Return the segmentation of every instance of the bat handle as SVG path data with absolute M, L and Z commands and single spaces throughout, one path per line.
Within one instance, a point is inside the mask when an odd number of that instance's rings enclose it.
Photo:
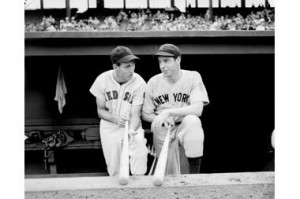
M 123 141 L 123 145 L 121 155 L 120 165 L 119 178 L 119 182 L 121 185 L 125 185 L 128 184 L 129 180 L 129 156 L 128 149 L 129 151 L 128 140 L 128 121 L 126 121 L 125 124 L 125 131 Z
M 171 125 L 169 124 L 167 124 L 167 128 L 168 132 L 166 132 L 170 134 L 171 130 Z
M 154 168 L 155 162 L 156 164 L 157 157 L 155 155 L 155 157 L 152 164 L 151 168 L 148 175 L 149 177 L 152 173 Z
M 129 126 L 129 122 L 127 121 L 125 121 L 125 132 L 126 130 L 128 135 Z

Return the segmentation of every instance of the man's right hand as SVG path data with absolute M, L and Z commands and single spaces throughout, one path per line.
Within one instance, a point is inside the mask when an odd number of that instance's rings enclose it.
M 174 118 L 173 116 L 169 116 L 163 123 L 163 124 L 166 129 L 168 125 L 169 126 L 174 127 L 175 125 Z M 158 130 L 162 129 L 161 128 L 161 127 L 158 129 L 159 128 L 155 127 L 155 124 L 156 123 L 152 122 L 151 127 L 151 131 L 154 133 Z
M 125 122 L 130 120 L 129 116 L 125 115 L 121 115 L 123 116 L 116 116 L 115 123 L 116 124 L 120 127 L 122 128 L 125 127 Z
M 164 123 L 164 125 L 165 127 L 170 126 L 174 127 L 173 126 L 175 125 L 174 118 L 173 116 L 169 116 Z

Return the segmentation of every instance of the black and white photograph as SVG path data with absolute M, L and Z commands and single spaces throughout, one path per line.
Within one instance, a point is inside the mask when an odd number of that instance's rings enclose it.
M 9 119 L 21 123 L 18 134 L 22 156 L 19 160 L 22 196 L 27 199 L 90 198 L 149 198 L 153 199 L 174 198 L 232 199 L 237 198 L 250 199 L 272 199 L 283 195 L 277 194 L 277 174 L 277 153 L 282 147 L 276 138 L 280 139 L 290 151 L 296 151 L 282 135 L 283 128 L 278 122 L 278 103 L 298 101 L 294 97 L 282 100 L 276 89 L 284 87 L 276 81 L 281 78 L 284 61 L 277 59 L 278 46 L 282 45 L 277 39 L 278 32 L 277 1 L 273 0 L 25 0 L 17 10 L 23 9 L 20 31 L 15 42 L 20 44 L 23 51 L 16 52 L 21 60 L 19 75 L 21 96 L 15 97 L 23 102 L 17 107 L 22 110 L 17 119 Z M 285 87 L 284 91 L 299 88 L 292 78 L 286 81 L 295 87 Z M 287 107 L 281 117 L 297 110 Z M 13 138 L 9 138 L 10 143 L 4 152 L 9 153 L 8 147 L 13 147 Z M 3 103 L 3 112 L 10 110 L 8 106 Z M 292 39 L 284 36 L 289 44 Z M 297 117 L 288 121 L 297 121 Z M 297 35 L 295 30 L 291 35 Z
M 129 0 L 111 1 L 100 0 L 62 1 L 25 1 L 25 78 L 25 198 L 187 198 L 274 198 L 274 161 L 275 147 L 273 142 L 275 133 L 274 114 L 274 47 L 275 13 L 274 2 L 245 0 L 237 1 L 177 1 L 173 0 L 159 1 L 152 0 L 138 1 Z

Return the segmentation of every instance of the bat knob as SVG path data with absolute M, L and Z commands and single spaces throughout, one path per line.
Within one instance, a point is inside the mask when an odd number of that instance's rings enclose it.
M 126 178 L 119 178 L 119 184 L 122 185 L 127 185 L 129 180 Z
M 157 179 L 153 181 L 154 185 L 159 186 L 163 185 L 162 184 L 162 181 L 158 179 Z

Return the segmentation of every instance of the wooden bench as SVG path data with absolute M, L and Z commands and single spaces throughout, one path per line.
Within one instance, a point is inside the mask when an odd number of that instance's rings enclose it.
M 59 147 L 56 151 L 63 150 L 86 150 L 95 149 L 99 150 L 102 148 L 100 140 L 93 141 L 89 141 L 83 140 L 81 134 L 85 129 L 93 127 L 99 127 L 99 119 L 91 118 L 84 118 L 80 119 L 56 120 L 45 119 L 29 120 L 25 120 L 25 134 L 29 137 L 32 132 L 37 131 L 41 132 L 44 138 L 56 133 L 60 130 L 67 132 L 70 136 L 74 138 L 74 141 L 73 141 L 60 149 Z M 50 174 L 57 174 L 57 169 L 54 150 L 55 152 L 55 148 L 47 150 L 48 156 L 47 160 Z M 36 151 L 45 151 L 47 144 L 40 142 L 34 143 L 25 143 L 25 152 Z
M 67 151 L 68 150 L 101 150 L 102 148 L 100 139 L 96 141 L 87 141 L 82 139 L 81 134 L 85 129 L 93 127 L 99 127 L 99 119 L 95 118 L 80 118 L 82 119 L 55 120 L 44 119 L 32 120 L 25 120 L 25 134 L 28 135 L 34 131 L 39 131 L 43 132 L 45 138 L 46 137 L 57 132 L 60 130 L 65 130 L 69 135 L 70 131 L 74 137 L 74 141 L 60 149 L 54 150 L 48 150 L 47 167 L 47 171 L 49 171 L 50 175 L 57 175 L 57 164 L 55 156 L 55 152 L 59 152 L 61 150 Z M 45 151 L 46 145 L 41 142 L 36 143 L 25 143 L 25 152 L 38 151 Z M 145 135 L 148 139 L 147 145 L 152 145 L 152 135 L 150 129 L 145 129 Z M 181 161 L 182 173 L 187 173 L 187 164 L 185 161 Z M 184 160 L 184 156 L 182 151 L 182 147 L 180 147 L 181 155 L 181 160 Z

